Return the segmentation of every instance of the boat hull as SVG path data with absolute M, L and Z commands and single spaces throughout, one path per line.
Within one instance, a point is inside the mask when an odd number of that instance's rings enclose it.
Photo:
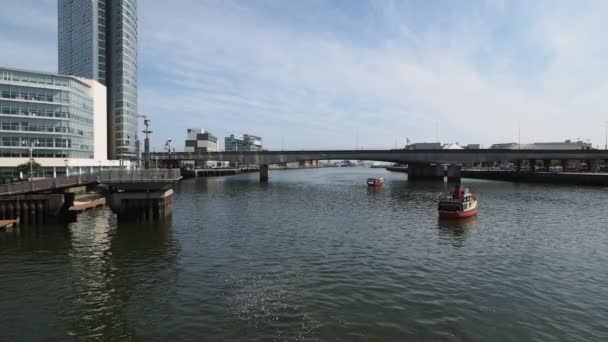
M 439 211 L 439 217 L 443 219 L 454 219 L 465 218 L 469 217 L 474 216 L 477 214 L 477 207 L 474 208 L 470 210 L 460 212 L 444 211 Z
M 367 184 L 368 187 L 382 187 L 384 184 L 384 179 L 380 178 L 381 179 L 368 179 Z

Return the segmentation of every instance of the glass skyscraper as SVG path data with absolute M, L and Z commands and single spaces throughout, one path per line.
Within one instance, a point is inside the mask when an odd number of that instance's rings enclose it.
M 108 133 L 108 158 L 113 159 L 137 160 L 137 137 L 137 0 L 58 0 L 58 34 L 59 38 L 58 61 L 60 74 L 73 75 L 97 80 L 107 87 Z

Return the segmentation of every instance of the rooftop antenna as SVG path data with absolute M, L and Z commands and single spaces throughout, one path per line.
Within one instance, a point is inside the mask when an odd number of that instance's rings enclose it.
M 438 144 L 439 142 L 438 127 L 439 125 L 437 121 L 436 121 L 435 125 L 436 141 Z
M 518 150 L 521 150 L 521 125 L 519 120 L 518 123 Z

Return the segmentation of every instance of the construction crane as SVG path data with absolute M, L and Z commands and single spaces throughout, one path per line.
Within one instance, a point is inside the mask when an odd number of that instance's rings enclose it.
M 137 116 L 144 119 L 144 123 L 145 129 L 141 132 L 145 134 L 144 145 L 144 168 L 147 169 L 150 167 L 150 153 L 149 136 L 152 132 L 149 128 L 150 124 L 150 120 L 148 119 L 147 115 L 143 114 L 138 114 Z

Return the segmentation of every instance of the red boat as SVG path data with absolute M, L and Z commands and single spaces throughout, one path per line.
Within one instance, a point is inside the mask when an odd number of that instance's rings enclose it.
M 440 218 L 451 219 L 470 217 L 476 215 L 477 211 L 477 196 L 466 187 L 456 186 L 448 193 L 442 194 L 439 200 L 438 208 L 439 216 Z
M 384 184 L 384 179 L 382 178 L 369 178 L 368 177 L 367 182 L 368 187 L 382 187 Z

